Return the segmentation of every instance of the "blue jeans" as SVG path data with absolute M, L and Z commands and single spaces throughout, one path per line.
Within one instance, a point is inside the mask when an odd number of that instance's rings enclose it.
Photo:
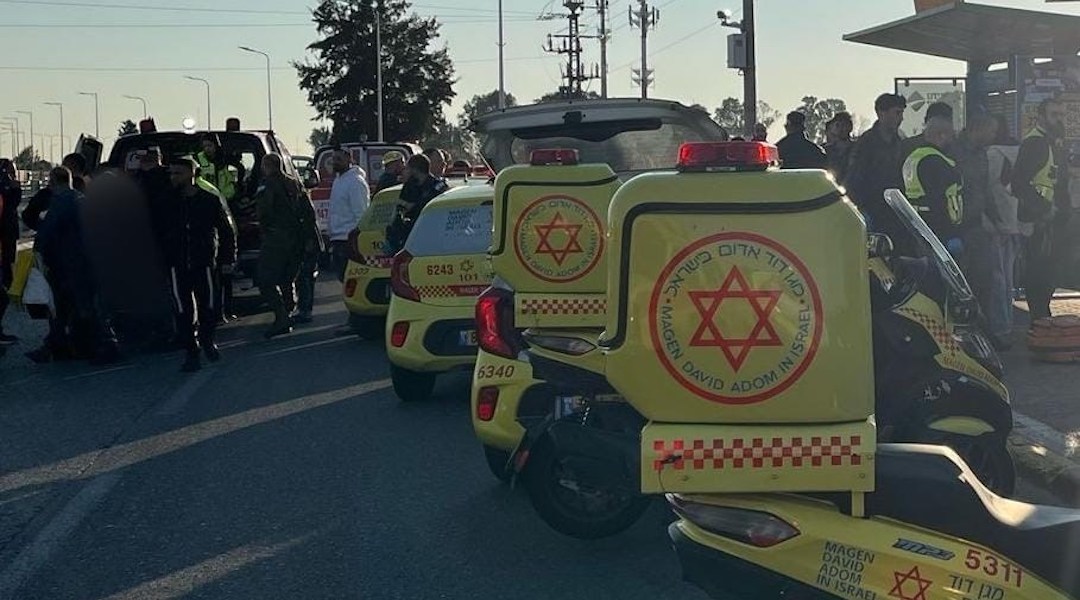
M 1011 334 L 1014 326 L 1013 291 L 1015 287 L 1014 275 L 1016 263 L 1022 243 L 1022 236 L 1015 234 L 1002 234 L 994 233 L 993 238 L 993 249 L 996 257 L 991 274 L 990 298 L 988 300 L 987 318 L 992 334 L 998 337 L 1005 337 Z

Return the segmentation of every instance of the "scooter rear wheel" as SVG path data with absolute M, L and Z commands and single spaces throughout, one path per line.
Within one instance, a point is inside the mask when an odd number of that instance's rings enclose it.
M 625 530 L 634 524 L 648 507 L 651 500 L 648 496 L 611 489 L 597 489 L 578 483 L 551 443 L 541 442 L 531 450 L 529 460 L 524 472 L 524 481 L 534 508 L 542 519 L 553 529 L 567 536 L 585 540 L 609 537 Z

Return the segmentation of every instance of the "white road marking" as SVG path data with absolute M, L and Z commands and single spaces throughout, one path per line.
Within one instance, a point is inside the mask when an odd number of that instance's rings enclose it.
M 1014 412 L 1014 431 L 1044 447 L 1051 452 L 1074 460 L 1080 458 L 1080 431 L 1064 433 L 1055 429 L 1051 426 L 1031 417 L 1018 412 Z
M 288 347 L 283 349 L 276 350 L 258 354 L 257 357 L 265 357 L 293 352 L 306 349 L 328 345 L 349 341 L 349 338 L 334 338 L 332 339 L 324 340 L 301 345 Z

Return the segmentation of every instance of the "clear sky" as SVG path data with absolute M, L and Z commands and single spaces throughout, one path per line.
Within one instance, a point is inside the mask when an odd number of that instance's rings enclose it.
M 275 126 L 295 154 L 308 152 L 306 138 L 316 122 L 288 61 L 302 58 L 316 34 L 308 16 L 313 0 L 175 0 L 169 3 L 127 0 L 0 0 L 4 17 L 0 26 L 0 118 L 17 116 L 26 130 L 29 120 L 15 111 L 33 110 L 36 134 L 59 134 L 58 109 L 42 102 L 62 101 L 69 144 L 82 132 L 94 130 L 93 99 L 78 92 L 99 93 L 101 134 L 109 145 L 122 119 L 142 117 L 141 104 L 122 95 L 144 96 L 161 129 L 178 127 L 184 117 L 194 116 L 202 126 L 207 112 L 204 84 L 183 79 L 186 74 L 211 81 L 213 119 L 219 127 L 227 116 L 237 115 L 252 127 L 266 127 L 265 59 L 236 49 L 244 44 L 271 53 Z M 891 88 L 895 76 L 963 75 L 962 63 L 842 42 L 841 35 L 914 14 L 913 0 L 758 0 L 759 96 L 779 110 L 791 110 L 807 94 L 845 99 L 856 114 L 868 117 L 874 96 Z M 648 41 L 657 83 L 649 95 L 715 107 L 726 96 L 741 96 L 741 78 L 726 68 L 726 36 L 733 31 L 719 26 L 715 11 L 741 7 L 741 0 L 651 0 L 662 14 Z M 417 0 L 415 10 L 443 20 L 441 42 L 448 46 L 458 73 L 457 97 L 447 113 L 453 118 L 470 96 L 497 88 L 496 0 Z M 526 102 L 558 87 L 560 58 L 541 50 L 547 34 L 560 31 L 566 22 L 536 19 L 546 8 L 561 9 L 561 0 L 505 0 L 507 90 Z M 637 95 L 629 71 L 639 60 L 640 32 L 627 26 L 627 7 L 637 0 L 610 0 L 613 38 L 609 47 L 610 95 Z M 988 4 L 1080 14 L 1080 8 L 1045 4 L 1040 0 L 982 0 Z M 586 64 L 600 60 L 597 43 L 585 41 Z M 583 31 L 596 30 L 595 11 L 583 18 Z M 10 138 L 4 135 L 0 155 L 10 153 Z

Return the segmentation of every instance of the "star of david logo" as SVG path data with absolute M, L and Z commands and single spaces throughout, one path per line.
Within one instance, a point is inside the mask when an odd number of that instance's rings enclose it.
M 895 584 L 889 593 L 889 596 L 903 600 L 927 600 L 926 594 L 933 582 L 922 577 L 917 566 L 913 566 L 911 570 L 905 573 L 899 572 L 894 572 L 894 576 Z
M 475 266 L 472 260 L 467 259 L 462 261 L 460 265 L 461 270 L 465 273 L 471 273 Z
M 738 267 L 733 267 L 718 290 L 710 292 L 702 291 L 690 291 L 689 296 L 702 319 L 690 342 L 691 347 L 719 347 L 735 372 L 740 370 L 752 349 L 756 347 L 776 347 L 783 345 L 769 318 L 783 293 L 779 290 L 752 290 Z M 748 336 L 744 338 L 730 338 L 725 336 L 716 321 L 716 315 L 725 300 L 745 300 L 753 310 L 756 320 Z
M 561 212 L 556 212 L 551 222 L 545 225 L 537 225 L 533 227 L 541 238 L 535 253 L 551 255 L 557 265 L 562 266 L 568 255 L 573 254 L 583 253 L 584 251 L 579 242 L 578 237 L 583 226 L 579 224 L 571 224 L 562 216 Z M 557 231 L 561 231 L 567 234 L 566 242 L 562 248 L 555 248 L 551 242 L 551 235 Z

